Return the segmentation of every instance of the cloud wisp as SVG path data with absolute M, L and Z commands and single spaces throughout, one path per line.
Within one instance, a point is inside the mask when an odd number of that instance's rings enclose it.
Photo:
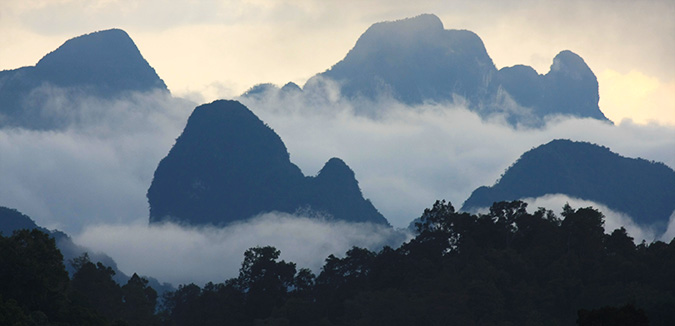
M 158 94 L 131 94 L 124 99 L 106 100 L 88 97 L 75 98 L 60 96 L 59 90 L 47 90 L 51 97 L 48 106 L 67 120 L 65 128 L 48 131 L 35 131 L 20 129 L 0 129 L 0 205 L 16 208 L 32 217 L 42 226 L 60 229 L 74 236 L 77 243 L 112 256 L 123 272 L 150 275 L 171 283 L 221 281 L 236 275 L 245 249 L 258 245 L 273 245 L 282 249 L 282 258 L 317 271 L 328 254 L 341 254 L 354 245 L 374 248 L 404 240 L 396 230 L 310 219 L 305 216 L 268 214 L 224 228 L 186 228 L 171 224 L 148 226 L 146 193 L 158 163 L 169 151 L 195 104 Z M 461 105 L 431 104 L 410 107 L 385 98 L 375 102 L 345 100 L 334 85 L 325 82 L 317 92 L 280 94 L 276 90 L 257 98 L 241 99 L 249 108 L 280 135 L 291 154 L 291 160 L 308 175 L 316 174 L 330 157 L 340 157 L 354 170 L 363 192 L 395 227 L 406 227 L 437 199 L 448 199 L 458 208 L 477 186 L 492 184 L 525 151 L 558 138 L 592 142 L 605 146 L 622 155 L 663 162 L 675 168 L 675 127 L 654 124 L 639 125 L 626 120 L 614 125 L 590 119 L 555 118 L 539 129 L 511 128 L 498 115 L 486 122 Z M 554 200 L 537 198 L 530 206 L 558 209 L 567 201 L 576 205 L 600 207 L 607 217 L 607 230 L 624 225 L 636 240 L 658 237 L 652 230 L 637 227 L 627 218 L 592 203 L 554 196 Z M 375 117 L 354 114 L 356 105 L 372 106 Z M 665 236 L 673 235 L 673 222 Z
M 267 213 L 246 221 L 225 227 L 188 227 L 171 223 L 147 225 L 146 220 L 142 219 L 130 224 L 103 224 L 86 227 L 81 234 L 74 237 L 75 242 L 96 251 L 104 252 L 115 258 L 120 269 L 126 273 L 136 273 L 152 276 L 175 285 L 191 283 L 202 285 L 209 281 L 220 282 L 238 275 L 244 251 L 251 247 L 272 245 L 281 251 L 281 259 L 296 263 L 298 268 L 309 268 L 318 273 L 328 255 L 333 254 L 341 256 L 353 246 L 378 250 L 387 245 L 396 247 L 410 238 L 409 234 L 384 226 L 365 223 L 350 223 L 282 213 Z
M 248 107 L 279 134 L 291 153 L 291 158 L 308 176 L 317 173 L 325 161 L 334 156 L 342 158 L 354 171 L 364 193 L 393 225 L 402 227 L 415 218 L 436 199 L 448 199 L 458 208 L 478 186 L 492 185 L 509 166 L 526 151 L 555 139 L 562 138 L 599 144 L 627 157 L 636 157 L 663 162 L 671 168 L 675 168 L 675 127 L 659 125 L 638 125 L 628 120 L 612 125 L 598 120 L 558 117 L 550 120 L 544 128 L 537 129 L 509 127 L 499 115 L 485 121 L 461 105 L 436 104 L 432 103 L 411 107 L 386 99 L 376 102 L 363 103 L 345 100 L 334 85 L 325 82 L 323 93 L 329 94 L 318 99 L 310 93 L 284 93 L 274 89 L 262 96 L 241 99 Z M 352 113 L 357 105 L 370 107 L 373 112 L 378 112 L 376 119 Z
M 496 118 L 486 122 L 460 105 L 430 104 L 410 107 L 389 99 L 367 103 L 345 100 L 334 85 L 325 82 L 321 91 L 323 95 L 296 93 L 281 95 L 276 91 L 261 97 L 241 99 L 250 109 L 279 134 L 290 152 L 292 161 L 308 175 L 315 175 L 330 157 L 340 157 L 354 170 L 363 192 L 395 227 L 404 227 L 437 199 L 448 199 L 458 208 L 476 187 L 493 183 L 525 151 L 559 137 L 601 144 L 622 155 L 663 162 L 675 168 L 675 127 L 654 124 L 641 125 L 625 120 L 614 126 L 591 119 L 553 119 L 542 129 L 512 128 Z M 125 99 L 105 100 L 88 97 L 74 98 L 60 95 L 59 90 L 44 91 L 52 97 L 47 103 L 52 112 L 65 112 L 68 128 L 48 131 L 34 131 L 19 129 L 0 129 L 0 178 L 4 186 L 0 189 L 0 205 L 16 208 L 34 218 L 39 224 L 49 228 L 58 228 L 69 233 L 77 233 L 88 224 L 129 222 L 148 214 L 146 192 L 158 163 L 166 155 L 183 128 L 195 104 L 170 98 L 163 94 L 132 94 Z M 376 107 L 377 118 L 353 114 L 355 105 Z
M 528 204 L 528 209 L 533 210 L 539 207 L 543 207 L 553 211 L 557 216 L 561 217 L 562 208 L 565 204 L 569 204 L 573 208 L 592 207 L 598 210 L 605 216 L 604 223 L 605 233 L 611 234 L 615 230 L 624 227 L 629 235 L 634 238 L 634 242 L 638 244 L 644 240 L 648 243 L 658 240 L 669 242 L 674 237 L 670 236 L 667 231 L 665 234 L 660 234 L 655 229 L 648 226 L 643 226 L 637 225 L 629 215 L 612 210 L 606 206 L 595 202 L 567 196 L 560 194 L 553 194 L 535 198 L 526 198 L 522 200 Z
M 163 93 L 130 94 L 124 98 L 106 100 L 87 96 L 79 97 L 66 96 L 60 88 L 40 91 L 49 95 L 41 114 L 60 117 L 65 128 L 53 130 L 29 130 L 17 128 L 0 129 L 0 177 L 2 184 L 0 191 L 0 205 L 16 208 L 35 219 L 39 225 L 49 228 L 57 228 L 70 233 L 78 232 L 85 224 L 93 223 L 130 221 L 147 213 L 146 192 L 158 162 L 169 150 L 175 138 L 180 132 L 194 104 L 172 98 Z

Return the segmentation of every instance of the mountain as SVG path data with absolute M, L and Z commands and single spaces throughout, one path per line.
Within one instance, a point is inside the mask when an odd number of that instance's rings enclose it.
M 478 187 L 463 204 L 462 211 L 491 206 L 493 202 L 526 198 L 534 198 L 549 194 L 561 194 L 592 201 L 605 205 L 613 210 L 630 215 L 638 224 L 658 227 L 660 230 L 664 230 L 675 207 L 675 171 L 664 164 L 640 159 L 622 157 L 608 148 L 589 143 L 566 140 L 554 140 L 523 154 L 503 175 L 492 187 Z
M 245 99 L 248 98 L 261 99 L 270 97 L 275 95 L 282 98 L 299 94 L 302 94 L 302 88 L 296 84 L 292 82 L 288 82 L 280 88 L 272 83 L 265 83 L 257 84 L 252 87 L 242 94 L 241 93 L 241 97 Z
M 23 214 L 16 210 L 5 207 L 0 207 L 0 234 L 7 236 L 12 234 L 15 230 L 26 229 L 33 229 L 38 228 L 37 224 L 29 217 Z
M 57 230 L 49 230 L 39 226 L 31 218 L 15 209 L 0 206 L 0 233 L 4 236 L 10 236 L 14 231 L 24 229 L 32 230 L 37 229 L 50 235 L 55 239 L 57 246 L 64 256 L 65 265 L 71 274 L 73 271 L 68 261 L 79 256 L 83 253 L 88 251 L 86 249 L 73 243 L 71 238 L 66 234 Z M 99 261 L 114 268 L 118 272 L 115 262 L 108 255 L 90 252 L 90 257 L 95 261 Z
M 31 230 L 37 229 L 48 234 L 55 239 L 56 245 L 63 256 L 66 269 L 71 276 L 74 274 L 75 270 L 70 261 L 87 253 L 91 261 L 95 263 L 100 262 L 106 266 L 110 267 L 115 271 L 114 280 L 120 284 L 124 284 L 131 278 L 119 270 L 115 261 L 109 256 L 103 253 L 94 252 L 73 242 L 71 237 L 65 233 L 57 230 L 49 230 L 39 226 L 28 216 L 14 209 L 0 206 L 0 235 L 6 237 L 11 236 L 14 231 L 25 229 Z M 159 281 L 151 277 L 146 277 L 149 281 L 149 285 L 159 293 L 164 293 L 173 290 L 172 286 L 166 283 L 160 284 Z
M 341 160 L 336 158 L 329 160 L 316 177 L 305 177 L 298 167 L 291 162 L 286 147 L 279 136 L 241 103 L 234 101 L 219 100 L 196 108 L 189 118 L 184 130 L 167 156 L 159 163 L 147 195 L 150 207 L 150 222 L 174 220 L 191 224 L 205 224 L 222 225 L 246 219 L 261 213 L 273 211 L 293 213 L 299 210 L 310 210 L 331 215 L 334 219 L 356 222 L 388 223 L 369 201 L 364 199 L 352 170 Z
M 106 265 L 111 267 L 118 273 L 119 281 L 124 281 L 128 280 L 128 276 L 124 275 L 117 269 L 116 264 L 112 258 L 104 254 L 92 252 L 88 252 L 89 250 L 74 243 L 70 237 L 66 233 L 56 230 L 49 230 L 39 226 L 31 218 L 15 209 L 0 206 L 0 233 L 4 236 L 10 236 L 14 231 L 24 229 L 32 230 L 37 229 L 50 235 L 55 239 L 57 246 L 64 256 L 64 261 L 67 269 L 71 275 L 74 271 L 68 261 L 81 255 L 87 251 L 93 262 L 101 262 Z
M 46 55 L 34 66 L 0 72 L 0 126 L 22 127 L 33 129 L 49 129 L 61 126 L 58 112 L 42 112 L 49 109 L 46 103 L 50 96 L 63 96 L 73 98 L 85 95 L 106 98 L 114 98 L 132 92 L 147 92 L 157 90 L 168 93 L 166 85 L 143 57 L 134 43 L 127 33 L 119 29 L 110 29 L 80 36 L 69 40 L 52 52 Z
M 428 102 L 468 102 L 468 107 L 485 117 L 495 114 L 504 114 L 511 124 L 541 125 L 547 117 L 557 114 L 608 120 L 598 108 L 598 86 L 596 77 L 580 56 L 568 51 L 562 51 L 554 59 L 550 71 L 545 75 L 540 75 L 530 67 L 521 65 L 497 70 L 480 37 L 471 31 L 463 30 L 446 30 L 438 17 L 429 13 L 412 18 L 395 21 L 377 23 L 368 28 L 344 58 L 328 70 L 310 79 L 305 85 L 305 89 L 311 88 L 319 78 L 327 78 L 335 81 L 340 85 L 342 94 L 350 98 L 362 98 L 375 100 L 383 96 L 390 96 L 404 103 L 413 105 Z M 357 108 L 362 113 L 369 113 L 370 105 Z

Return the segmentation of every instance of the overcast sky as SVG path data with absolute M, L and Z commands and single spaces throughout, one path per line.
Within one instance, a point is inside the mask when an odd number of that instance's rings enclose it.
M 675 39 L 675 2 L 670 0 L 625 1 L 621 0 L 576 1 L 442 1 L 420 0 L 416 1 L 380 0 L 369 1 L 335 0 L 188 0 L 182 1 L 138 0 L 2 0 L 0 6 L 0 70 L 34 64 L 43 56 L 70 38 L 98 30 L 116 27 L 126 30 L 134 40 L 142 53 L 176 95 L 189 97 L 199 102 L 238 95 L 256 83 L 271 82 L 281 85 L 291 80 L 301 85 L 311 76 L 327 69 L 344 57 L 362 33 L 373 23 L 431 13 L 439 15 L 446 29 L 470 29 L 480 36 L 498 68 L 519 64 L 531 65 L 540 73 L 547 73 L 554 55 L 567 48 L 582 56 L 598 77 L 600 85 L 600 108 L 615 123 L 629 117 L 640 124 L 651 120 L 675 125 Z

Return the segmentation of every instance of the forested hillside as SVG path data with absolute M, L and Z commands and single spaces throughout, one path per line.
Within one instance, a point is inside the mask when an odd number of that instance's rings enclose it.
M 564 207 L 561 218 L 542 207 L 533 213 L 526 212 L 526 204 L 520 201 L 494 203 L 487 214 L 458 213 L 450 203 L 439 201 L 423 213 L 416 226 L 418 235 L 398 248 L 386 247 L 377 252 L 355 247 L 342 257 L 328 256 L 319 275 L 281 259 L 279 250 L 268 246 L 251 248 L 245 252 L 239 276 L 219 283 L 181 285 L 175 292 L 168 293 L 154 314 L 157 296 L 144 279 L 134 276 L 127 285 L 120 287 L 111 280 L 112 270 L 101 264 L 94 265 L 84 256 L 73 260 L 77 273 L 69 280 L 55 242 L 40 231 L 20 231 L 11 236 L 0 238 L 2 261 L 0 291 L 0 325 L 30 325 L 48 322 L 66 325 L 346 325 L 617 325 L 673 325 L 675 321 L 675 241 L 636 244 L 623 228 L 604 234 L 604 214 L 594 209 Z

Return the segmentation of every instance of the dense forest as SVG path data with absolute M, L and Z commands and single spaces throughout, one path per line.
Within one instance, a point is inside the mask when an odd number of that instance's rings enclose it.
M 422 215 L 416 224 L 417 236 L 397 248 L 386 247 L 378 252 L 354 247 L 342 257 L 328 256 L 319 274 L 280 259 L 280 251 L 273 247 L 254 247 L 245 252 L 238 277 L 217 283 L 183 285 L 159 298 L 143 278 L 134 275 L 126 285 L 120 286 L 112 280 L 113 270 L 101 264 L 93 262 L 85 255 L 71 261 L 76 271 L 69 279 L 63 260 L 52 238 L 38 230 L 22 230 L 0 239 L 0 325 L 428 325 L 675 325 L 675 241 L 636 244 L 623 228 L 604 234 L 602 213 L 592 208 L 574 209 L 566 205 L 560 217 L 542 208 L 528 214 L 524 201 L 496 202 L 486 214 L 457 213 L 450 203 L 438 201 Z

